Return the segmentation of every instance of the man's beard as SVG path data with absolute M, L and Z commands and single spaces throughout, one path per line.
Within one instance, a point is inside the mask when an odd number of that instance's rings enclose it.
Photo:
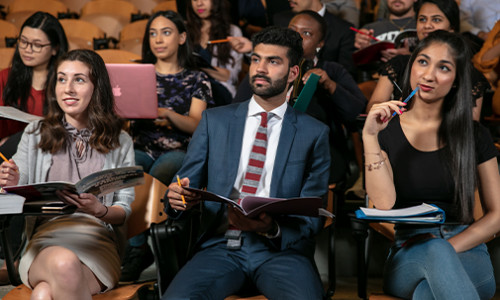
M 250 82 L 253 93 L 259 97 L 268 98 L 278 95 L 284 91 L 288 84 L 287 79 L 289 78 L 287 73 L 284 77 L 273 82 L 269 77 L 262 75 L 256 75 L 250 78 Z M 260 84 L 256 85 L 254 82 L 256 78 L 260 78 L 266 80 L 269 84 L 269 86 L 265 88 L 260 86 Z
M 408 8 L 403 8 L 394 10 L 389 6 L 388 5 L 388 9 L 391 14 L 397 17 L 400 17 L 408 13 L 412 8 L 412 6 L 406 7 Z

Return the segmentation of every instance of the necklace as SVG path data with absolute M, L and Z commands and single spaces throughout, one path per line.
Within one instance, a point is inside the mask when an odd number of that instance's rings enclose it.
M 400 32 L 404 31 L 405 28 L 406 30 L 406 26 L 408 26 L 411 22 L 413 19 L 414 18 L 409 18 L 409 20 L 402 26 L 397 25 L 392 19 L 389 19 L 390 23 L 392 24 L 399 29 Z

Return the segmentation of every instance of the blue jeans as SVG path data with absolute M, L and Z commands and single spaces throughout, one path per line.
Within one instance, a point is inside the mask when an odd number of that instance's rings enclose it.
M 144 171 L 168 186 L 172 181 L 174 177 L 180 168 L 185 155 L 185 151 L 170 151 L 163 154 L 155 160 L 143 151 L 139 150 L 135 150 L 135 159 L 136 165 L 142 166 Z M 144 245 L 147 241 L 147 236 L 144 232 L 129 239 L 129 244 L 133 247 L 138 247 Z
M 409 299 L 462 299 L 466 300 L 481 299 L 490 299 L 494 296 L 496 285 L 490 256 L 484 243 L 464 252 L 457 253 L 447 240 L 451 237 L 466 229 L 468 225 L 442 225 L 434 227 L 410 229 L 397 229 L 395 245 L 391 249 L 384 268 L 384 292 L 400 298 Z M 432 233 L 437 238 L 428 238 L 410 243 L 404 244 L 409 238 L 426 233 Z

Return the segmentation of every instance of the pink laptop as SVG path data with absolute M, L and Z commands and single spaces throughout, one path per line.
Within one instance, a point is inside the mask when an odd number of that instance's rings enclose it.
M 150 64 L 105 64 L 109 75 L 115 102 L 116 110 L 119 116 L 128 119 L 154 119 L 158 117 L 158 109 L 156 87 L 156 75 L 154 65 Z

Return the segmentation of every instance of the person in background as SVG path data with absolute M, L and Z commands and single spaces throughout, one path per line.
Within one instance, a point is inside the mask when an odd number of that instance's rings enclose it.
M 454 0 L 420 0 L 416 5 L 417 35 L 419 40 L 422 40 L 432 32 L 436 30 L 444 30 L 452 32 L 460 32 L 460 19 L 458 6 Z M 402 95 L 400 88 L 403 82 L 404 72 L 411 55 L 398 55 L 385 64 L 381 69 L 379 78 L 375 89 L 371 97 L 367 106 L 367 112 L 376 103 L 384 102 L 390 99 L 400 99 Z M 473 116 L 475 120 L 479 120 L 481 111 L 483 96 L 485 91 L 489 86 L 488 82 L 479 71 L 473 68 L 471 74 L 472 83 L 473 85 L 471 91 L 474 100 L 473 107 Z
M 17 151 L 11 160 L 0 165 L 0 187 L 54 181 L 76 182 L 86 176 L 102 170 L 135 165 L 132 138 L 122 130 L 123 120 L 116 115 L 113 95 L 106 67 L 101 57 L 91 50 L 73 50 L 60 58 L 47 84 L 47 111 L 43 120 L 30 123 L 24 132 Z M 126 228 L 122 227 L 131 211 L 130 204 L 134 198 L 134 188 L 130 187 L 113 192 L 99 198 L 89 193 L 76 194 L 63 190 L 57 192 L 60 199 L 77 207 L 77 211 L 73 214 L 51 217 L 28 217 L 25 234 L 30 240 L 19 262 L 19 273 L 24 284 L 33 289 L 31 299 L 89 299 L 93 295 L 112 289 L 118 282 L 120 274 L 120 252 L 124 245 Z
M 477 36 L 483 40 L 487 39 L 490 31 L 492 30 L 495 24 L 500 18 L 500 1 L 478 0 L 461 0 L 460 2 L 461 26 L 461 32 L 469 32 Z
M 500 231 L 500 177 L 497 159 L 498 153 L 486 128 L 471 118 L 472 102 L 470 74 L 471 66 L 468 44 L 460 34 L 437 29 L 420 42 L 410 58 L 403 86 L 403 94 L 408 95 L 418 87 L 415 96 L 407 103 L 396 100 L 375 104 L 368 114 L 363 130 L 363 141 L 365 161 L 365 180 L 367 193 L 376 208 L 381 209 L 403 208 L 425 203 L 437 205 L 445 211 L 445 224 L 396 224 L 395 241 L 386 260 L 384 271 L 384 292 L 402 299 L 491 299 L 495 293 L 496 286 L 492 263 L 485 243 Z M 475 191 L 477 187 L 484 214 L 481 218 L 474 220 Z
M 234 7 L 236 3 L 237 20 L 234 24 L 238 24 L 244 36 L 249 38 L 256 33 L 268 26 L 272 26 L 273 18 L 274 14 L 289 9 L 288 0 L 238 0 L 231 2 L 231 7 Z
M 375 42 L 370 36 L 374 37 L 380 41 L 385 41 L 394 42 L 397 36 L 402 32 L 409 30 L 414 30 L 416 25 L 414 16 L 415 14 L 413 4 L 418 0 L 388 0 L 387 3 L 389 14 L 388 19 L 380 20 L 372 23 L 366 24 L 363 28 L 359 29 L 362 33 L 356 33 L 354 46 L 358 49 L 363 49 L 369 46 Z M 391 49 L 383 50 L 382 53 L 381 61 L 385 62 L 399 54 L 410 54 L 409 49 L 406 47 L 395 49 Z
M 349 29 L 353 25 L 330 13 L 326 10 L 326 6 L 319 0 L 294 0 L 289 2 L 291 9 L 274 15 L 274 25 L 284 27 L 288 27 L 290 21 L 296 13 L 306 10 L 311 10 L 316 12 L 324 18 L 327 24 L 327 30 L 324 39 L 324 43 L 322 47 L 317 48 L 318 58 L 327 61 L 333 61 L 343 65 L 348 72 L 354 77 L 356 73 L 356 68 L 352 59 L 352 54 L 355 50 L 354 46 L 354 32 Z
M 47 79 L 54 70 L 54 63 L 59 57 L 68 51 L 68 43 L 63 28 L 56 18 L 46 12 L 36 12 L 25 21 L 21 28 L 16 49 L 13 56 L 10 68 L 5 69 L 0 72 L 0 106 L 11 106 L 31 114 L 41 116 L 43 112 Z M 4 119 L 0 119 L 0 150 L 8 159 L 14 154 L 26 124 L 18 121 Z
M 142 166 L 145 171 L 166 185 L 170 183 L 181 166 L 189 141 L 201 118 L 203 111 L 213 103 L 210 83 L 206 74 L 192 69 L 190 42 L 188 38 L 184 21 L 181 16 L 172 11 L 159 11 L 152 15 L 147 23 L 143 42 L 142 59 L 143 63 L 150 63 L 155 65 L 157 82 L 158 108 L 158 120 L 135 120 L 131 122 L 130 129 L 134 142 L 136 164 Z M 123 262 L 122 274 L 120 280 L 126 282 L 137 280 L 143 270 L 153 263 L 154 259 L 152 252 L 147 242 L 147 235 L 143 233 L 131 238 Z
M 486 76 L 489 80 L 491 85 L 495 91 L 493 95 L 492 104 L 492 110 L 495 115 L 500 115 L 500 63 L 499 65 L 500 57 L 500 19 L 494 26 L 480 51 L 473 57 L 474 66 Z
M 210 41 L 223 40 L 230 36 L 242 36 L 241 30 L 235 25 L 231 24 L 228 8 L 228 4 L 227 0 L 187 0 L 187 30 L 189 38 L 193 41 L 195 51 L 201 55 L 214 68 L 202 68 L 210 77 L 216 80 L 213 85 L 214 93 L 214 99 L 217 104 L 225 104 L 230 103 L 236 92 L 236 87 L 239 81 L 239 76 L 242 66 L 243 55 L 233 50 L 228 42 L 214 43 Z M 225 89 L 229 91 L 229 95 L 221 88 Z M 226 99 L 219 99 L 222 97 Z
M 161 299 L 189 299 L 210 297 L 214 299 L 222 299 L 247 287 L 254 286 L 269 299 L 323 299 L 323 288 L 313 259 L 314 247 L 314 237 L 322 228 L 323 220 L 315 217 L 269 215 L 263 212 L 258 218 L 248 218 L 236 209 L 221 203 L 208 201 L 199 202 L 199 196 L 186 190 L 183 186 L 201 188 L 234 200 L 249 194 L 259 196 L 285 198 L 293 197 L 320 196 L 327 194 L 330 159 L 328 147 L 328 127 L 311 117 L 295 110 L 286 103 L 287 86 L 294 81 L 298 74 L 298 62 L 303 55 L 301 35 L 289 29 L 272 27 L 263 30 L 253 36 L 254 45 L 249 72 L 254 95 L 248 101 L 206 110 L 189 146 L 187 156 L 179 173 L 182 177 L 180 186 L 174 181 L 169 187 L 166 210 L 170 218 L 186 220 L 194 209 L 200 208 L 202 214 L 200 227 L 204 233 L 196 236 L 196 253 L 179 271 Z M 259 145 L 266 135 L 265 155 L 261 156 L 251 150 L 253 144 Z M 238 238 L 235 234 L 226 239 L 225 234 L 230 225 L 241 234 Z M 252 168 L 254 159 L 263 164 L 261 168 Z M 259 172 L 258 180 L 253 172 Z M 249 188 L 258 185 L 256 189 Z
M 348 1 L 340 0 L 324 0 L 322 1 L 326 6 L 327 11 L 334 15 L 338 16 L 348 22 L 353 24 L 356 28 L 359 27 L 360 11 L 359 5 L 360 3 L 356 0 L 346 0 Z
M 68 42 L 63 29 L 58 20 L 50 14 L 43 12 L 36 12 L 27 19 L 21 27 L 17 45 L 11 63 L 11 67 L 0 71 L 0 106 L 11 106 L 28 113 L 35 115 L 42 116 L 45 105 L 45 95 L 48 78 L 53 74 L 55 63 L 59 57 L 68 51 Z M 11 158 L 16 151 L 24 129 L 27 124 L 13 120 L 0 118 L 0 152 L 7 158 Z M 15 252 L 20 246 L 24 221 L 24 217 L 15 216 L 11 219 L 9 235 L 11 246 Z M 5 263 L 0 270 L 0 285 L 9 283 Z

